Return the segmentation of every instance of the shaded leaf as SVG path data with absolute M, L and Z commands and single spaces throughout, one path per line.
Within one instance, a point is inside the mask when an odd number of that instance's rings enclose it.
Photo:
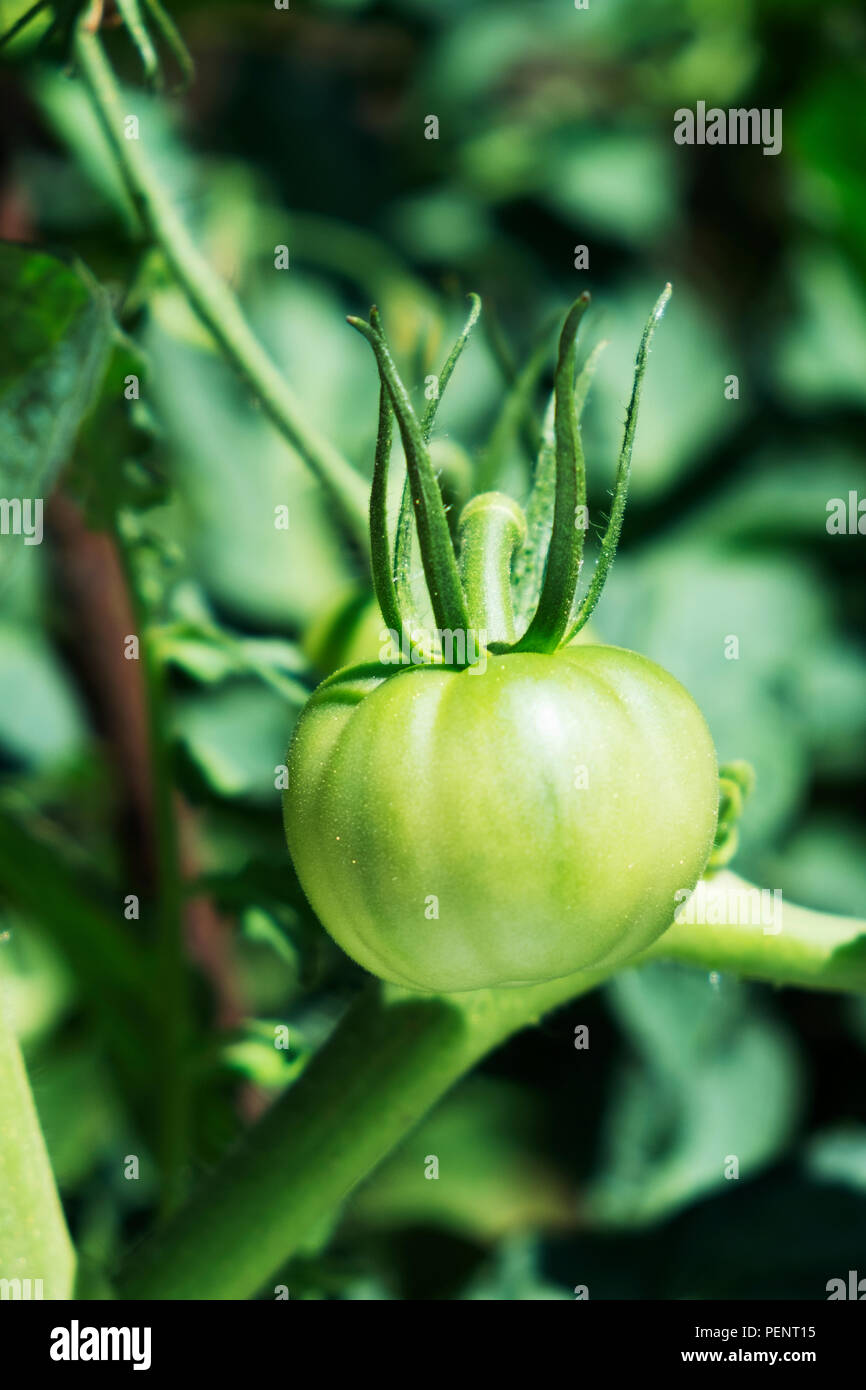
M 797 1110 L 798 1071 L 790 1042 L 777 1026 L 750 1012 L 747 994 L 731 980 L 713 985 L 704 974 L 656 966 L 622 974 L 608 988 L 609 999 L 641 1058 L 622 1070 L 607 1119 L 603 1162 L 599 1176 L 585 1197 L 589 1218 L 604 1225 L 639 1225 L 659 1219 L 726 1183 L 737 1160 L 736 1179 L 751 1177 L 779 1154 L 791 1133 Z
M 4 496 L 37 497 L 47 492 L 59 467 L 65 462 L 82 419 L 92 403 L 108 359 L 113 327 L 108 296 L 78 263 L 67 264 L 46 252 L 0 243 L 0 314 L 5 328 L 0 338 L 0 485 Z

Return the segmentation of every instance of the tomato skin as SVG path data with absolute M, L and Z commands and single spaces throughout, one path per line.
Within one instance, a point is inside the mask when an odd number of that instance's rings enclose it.
M 613 647 L 577 645 L 550 655 L 529 652 L 488 655 L 485 672 L 422 665 L 386 675 L 372 665 L 342 672 L 317 689 L 300 718 L 289 752 L 289 787 L 283 798 L 287 840 L 301 884 L 323 924 L 347 953 L 373 974 L 428 993 L 545 981 L 591 966 L 614 964 L 647 947 L 673 921 L 676 891 L 695 887 L 712 848 L 718 805 L 717 763 L 712 739 L 697 705 L 673 677 L 641 655 Z

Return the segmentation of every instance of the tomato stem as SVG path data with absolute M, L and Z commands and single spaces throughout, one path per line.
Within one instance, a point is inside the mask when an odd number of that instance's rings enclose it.
M 575 400 L 576 342 L 579 327 L 590 301 L 589 292 L 584 292 L 571 307 L 561 333 L 554 388 L 555 396 L 554 426 L 556 469 L 556 487 L 553 523 L 541 592 L 534 615 L 526 631 L 516 646 L 516 650 L 554 651 L 560 644 L 569 622 L 581 567 L 584 533 L 582 518 L 586 505 L 586 484 L 585 465 Z
M 495 643 L 513 644 L 515 633 L 511 586 L 511 562 L 515 549 L 525 538 L 526 524 L 522 509 L 510 498 L 499 492 L 487 492 L 474 497 L 463 510 L 459 525 L 461 542 L 460 567 L 470 620 L 477 632 L 485 634 L 484 645 Z
M 72 1297 L 76 1260 L 13 1023 L 13 994 L 10 983 L 0 972 L 0 1276 L 17 1275 L 45 1281 L 44 1297 L 62 1301 Z
M 233 294 L 207 261 L 165 190 L 147 153 L 145 141 L 126 140 L 123 133 L 126 108 L 122 93 L 98 36 L 79 26 L 75 43 L 76 65 L 139 221 L 160 248 L 194 312 L 210 332 L 227 362 L 234 368 L 283 437 L 297 451 L 333 500 L 336 518 L 354 551 L 367 551 L 367 485 L 335 447 L 304 418 L 299 400 L 254 334 Z

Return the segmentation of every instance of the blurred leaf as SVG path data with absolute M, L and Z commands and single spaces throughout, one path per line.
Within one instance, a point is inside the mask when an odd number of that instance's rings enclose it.
M 284 1050 L 275 1045 L 275 1026 L 282 1026 L 281 1021 L 276 1025 L 261 1019 L 247 1021 L 241 1034 L 225 1044 L 222 1049 L 222 1058 L 227 1065 L 255 1084 L 269 1090 L 281 1090 L 299 1075 L 308 1060 L 307 1049 L 294 1046 Z
M 655 1221 L 725 1183 L 729 1158 L 737 1158 L 739 1179 L 750 1177 L 775 1158 L 789 1139 L 796 1117 L 799 1075 L 790 1042 L 780 1028 L 751 1013 L 747 995 L 731 980 L 714 987 L 705 976 L 661 965 L 621 974 L 608 987 L 608 997 L 642 1061 L 625 1066 L 615 1087 L 604 1135 L 604 1156 L 598 1177 L 585 1196 L 585 1209 L 592 1222 L 625 1227 Z
M 58 1021 L 74 993 L 73 978 L 57 955 L 28 922 L 7 910 L 0 914 L 0 947 L 7 1003 L 20 1045 L 25 1049 L 43 1037 Z
M 786 110 L 786 147 L 792 150 L 803 171 L 800 196 L 817 222 L 829 225 L 859 261 L 861 273 L 865 270 L 864 247 L 866 243 L 866 192 L 863 185 L 862 170 L 866 161 L 866 146 L 860 114 L 863 94 L 862 47 L 856 44 L 846 45 L 844 55 L 837 49 L 830 61 L 821 66 L 809 64 L 807 89 L 800 92 L 792 109 Z M 846 12 L 844 7 L 837 15 L 837 21 L 844 25 Z
M 108 296 L 78 263 L 67 264 L 44 252 L 0 243 L 0 314 L 5 328 L 0 343 L 0 482 L 4 496 L 37 497 L 48 493 L 58 467 L 65 462 L 81 420 L 89 408 L 107 363 L 113 328 Z
M 172 469 L 182 503 L 191 563 L 214 599 L 230 613 L 257 624 L 281 627 L 307 621 L 344 587 L 349 567 L 326 520 L 326 510 L 319 487 L 295 453 L 287 447 L 233 379 L 225 365 L 211 354 L 178 342 L 153 325 L 148 337 L 156 409 L 169 434 Z M 287 508 L 288 529 L 277 526 L 279 507 Z
M 786 896 L 792 900 L 823 911 L 855 916 L 862 914 L 866 896 L 866 833 L 861 825 L 847 821 L 838 813 L 812 815 L 787 836 L 781 849 L 768 857 L 766 881 L 781 886 Z
M 44 1049 L 34 1062 L 31 1071 L 34 1096 L 56 1181 L 62 1190 L 73 1189 L 101 1164 L 113 1147 L 118 1121 L 107 1074 L 99 1056 L 88 1048 L 63 1046 L 46 1055 Z
M 264 804 L 270 803 L 278 814 L 279 794 L 275 788 L 275 767 L 284 762 L 289 739 L 298 711 L 267 688 L 247 682 L 235 682 L 207 692 L 178 700 L 175 718 L 175 736 L 212 789 L 220 796 L 240 797 Z
M 654 339 L 642 394 L 634 450 L 630 490 L 634 499 L 656 498 L 694 466 L 704 448 L 717 446 L 726 433 L 742 421 L 745 402 L 724 399 L 725 376 L 741 371 L 736 352 L 727 344 L 707 305 L 697 300 L 686 282 L 678 280 L 662 324 Z M 599 365 L 586 411 L 584 438 L 591 503 L 590 518 L 594 527 L 602 520 L 591 499 L 602 497 L 609 506 L 604 490 L 613 476 L 622 441 L 623 420 L 631 389 L 635 356 L 646 315 L 662 287 L 657 281 L 626 288 L 614 301 L 607 292 L 599 298 L 589 329 L 611 342 Z
M 743 811 L 742 836 L 753 848 L 773 838 L 787 821 L 803 793 L 808 772 L 807 733 L 800 715 L 800 674 L 833 621 L 828 596 L 805 564 L 777 556 L 725 554 L 678 539 L 617 560 L 611 573 L 601 619 L 608 642 L 638 649 L 676 675 L 695 699 L 707 719 L 721 761 L 746 760 L 755 767 L 758 789 Z
M 417 1224 L 446 1226 L 490 1242 L 510 1232 L 538 1227 L 552 1229 L 573 1224 L 575 1200 L 566 1183 L 537 1152 L 539 1109 L 528 1091 L 483 1077 L 464 1082 L 377 1171 L 351 1204 L 351 1218 L 376 1227 Z M 424 1176 L 429 1154 L 439 1159 L 438 1179 Z
M 66 263 L 41 251 L 0 242 L 0 317 L 5 328 L 0 343 L 0 490 L 6 507 L 17 506 L 22 514 L 8 521 L 4 511 L 4 533 L 0 538 L 0 577 L 6 577 L 27 546 L 42 543 L 44 524 L 44 503 L 59 469 L 67 461 L 80 424 L 93 403 L 108 360 L 114 329 L 108 296 L 78 262 Z
M 783 1166 L 753 1182 L 726 1183 L 724 1192 L 703 1200 L 662 1224 L 641 1231 L 592 1233 L 582 1231 L 578 1238 L 546 1243 L 543 1271 L 569 1289 L 579 1279 L 588 1285 L 592 1299 L 826 1299 L 828 1278 L 843 1276 L 860 1264 L 866 1231 L 866 1199 L 846 1185 L 811 1181 Z
M 0 622 L 0 752 L 25 765 L 52 765 L 72 759 L 83 748 L 84 730 L 81 711 L 54 653 L 42 633 L 31 625 L 25 628 L 13 627 Z
M 251 907 L 244 913 L 242 921 L 242 933 L 248 941 L 269 947 L 284 965 L 288 966 L 293 972 L 297 972 L 299 958 L 297 950 L 278 925 L 272 916 L 259 908 Z
M 866 1125 L 852 1125 L 819 1132 L 810 1139 L 805 1156 L 805 1167 L 810 1176 L 817 1180 L 846 1186 L 866 1195 Z
M 784 542 L 792 551 L 797 544 L 839 543 L 826 532 L 828 501 L 834 497 L 847 499 L 849 489 L 866 492 L 866 460 L 852 451 L 836 445 L 830 439 L 818 450 L 777 446 L 748 456 L 736 478 L 687 514 L 674 518 L 665 539 L 688 540 L 705 548 L 708 542 L 727 543 L 749 541 L 763 546 Z
M 589 129 L 579 141 L 572 136 L 553 145 L 544 164 L 544 200 L 564 214 L 575 228 L 576 241 L 597 232 L 614 239 L 642 243 L 665 232 L 675 215 L 677 195 L 673 149 L 652 134 Z
M 123 336 L 116 336 L 97 399 L 81 430 L 72 463 L 64 479 L 65 488 L 79 501 L 91 529 L 114 530 L 121 507 L 145 509 L 164 503 L 168 497 L 168 481 L 159 469 L 154 450 L 157 428 L 148 404 L 148 364 L 145 356 L 132 341 Z
M 80 989 L 116 1025 L 121 1018 L 128 1034 L 135 1020 L 130 1000 L 140 1000 L 151 987 L 139 942 L 127 934 L 116 903 L 113 912 L 105 903 L 105 883 L 88 861 L 68 855 L 48 826 L 34 825 L 0 808 L 0 893 L 24 918 L 38 921 L 74 973 Z
M 802 250 L 793 262 L 792 272 L 798 304 L 798 317 L 781 338 L 776 349 L 776 374 L 783 388 L 801 408 L 827 403 L 852 401 L 861 405 L 866 399 L 866 298 L 862 283 L 842 258 L 827 250 Z
M 401 201 L 392 211 L 390 221 L 400 245 L 411 251 L 416 260 L 450 264 L 459 263 L 473 256 L 482 255 L 492 233 L 487 211 L 483 204 L 461 191 L 449 189 L 435 191 Z M 417 316 L 420 305 L 414 311 Z
M 47 121 L 59 138 L 74 151 L 76 160 L 108 208 L 116 210 L 132 229 L 139 224 L 106 135 L 82 84 L 70 82 L 65 74 L 43 67 L 32 80 L 32 88 Z M 138 115 L 142 134 L 147 140 L 148 155 L 156 166 L 161 182 L 176 202 L 187 205 L 195 188 L 195 174 L 191 161 L 182 161 L 173 133 L 171 109 L 166 103 L 138 88 L 129 88 L 130 109 Z
M 559 1301 L 573 1299 L 573 1293 L 545 1280 L 539 1270 L 539 1252 L 537 1243 L 531 1239 L 514 1235 L 498 1247 L 494 1258 L 479 1276 L 475 1278 L 463 1292 L 462 1299 L 476 1301 Z
M 176 666 L 193 679 L 207 685 L 220 683 L 232 677 L 253 675 L 288 701 L 297 704 L 304 703 L 310 691 L 296 678 L 307 666 L 296 645 L 280 638 L 258 638 L 238 636 L 206 619 L 187 619 L 150 630 L 157 657 L 163 662 Z

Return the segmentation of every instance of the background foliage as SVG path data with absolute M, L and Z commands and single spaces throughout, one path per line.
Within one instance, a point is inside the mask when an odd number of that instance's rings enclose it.
M 469 471 L 525 493 L 527 461 L 520 428 L 492 438 L 513 363 L 526 361 L 577 289 L 594 290 L 590 335 L 609 339 L 586 412 L 591 514 L 604 517 L 640 325 L 665 279 L 676 287 L 647 375 L 627 525 L 605 602 L 592 622 L 602 639 L 642 650 L 682 679 L 707 715 L 722 760 L 748 758 L 759 780 L 743 821 L 738 870 L 804 904 L 863 916 L 866 891 L 863 536 L 827 534 L 827 500 L 866 492 L 866 207 L 862 111 L 866 21 L 856 5 L 769 0 L 615 0 L 578 12 L 564 0 L 322 0 L 282 10 L 185 0 L 174 11 L 198 66 L 185 96 L 145 94 L 127 36 L 107 36 L 149 151 L 199 246 L 232 286 L 313 421 L 366 475 L 370 473 L 377 401 L 369 352 L 342 321 L 376 301 L 419 392 L 461 314 L 466 291 L 482 293 L 486 325 L 462 360 L 439 415 L 439 458 L 459 497 Z M 227 368 L 155 249 L 142 242 L 105 141 L 78 82 L 25 35 L 9 49 L 0 104 L 0 235 L 19 246 L 0 251 L 0 494 L 51 496 L 44 546 L 0 540 L 0 894 L 3 970 L 68 1218 L 87 1270 L 110 1266 L 151 1220 L 167 1171 L 178 1191 L 207 1173 L 248 1121 L 300 1073 L 363 981 L 311 918 L 287 862 L 273 777 L 302 700 L 323 671 L 379 645 L 366 574 L 339 535 L 316 482 Z M 596 1297 L 822 1297 L 826 1281 L 862 1264 L 866 1223 L 866 1011 L 847 997 L 771 991 L 660 964 L 628 975 L 507 1044 L 454 1092 L 284 1276 L 295 1297 L 565 1299 L 581 1283 Z M 784 152 L 674 145 L 672 110 L 696 103 L 783 108 Z M 182 911 L 191 970 L 161 955 L 155 977 L 139 954 Z M 122 635 L 139 630 L 149 702 L 120 650 Z M 143 1156 L 140 1181 L 123 1180 L 126 1154 Z M 590 245 L 591 272 L 573 270 L 573 247 Z M 722 1158 L 739 1154 L 741 1180 L 724 1182 Z M 291 1049 L 273 1049 L 273 1024 L 288 1023 Z M 423 1181 L 424 1156 L 440 1156 L 440 1182 Z M 290 247 L 291 271 L 274 271 L 277 244 Z M 143 382 L 139 401 L 123 399 L 130 372 Z M 122 917 L 130 893 L 143 902 L 138 922 Z M 26 7 L 0 0 L 0 28 Z M 276 505 L 289 505 L 290 531 L 274 529 Z M 589 1051 L 572 1046 L 579 1023 L 590 1025 Z M 422 136 L 429 112 L 441 122 L 438 142 Z M 723 397 L 728 373 L 740 376 L 739 400 Z M 739 661 L 724 659 L 727 636 L 739 637 Z

